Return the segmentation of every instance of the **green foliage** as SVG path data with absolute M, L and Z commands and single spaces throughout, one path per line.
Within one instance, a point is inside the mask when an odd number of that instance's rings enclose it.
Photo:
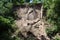
M 0 15 L 5 15 L 3 14 L 9 13 L 10 9 L 13 7 L 13 3 L 12 3 L 7 0 L 3 1 L 5 0 L 0 0 Z
M 14 4 L 9 2 L 5 4 L 5 7 L 9 8 L 10 9 L 11 9 L 13 5 Z
M 58 35 L 56 35 L 54 39 L 56 40 L 60 40 L 60 36 Z
M 30 2 L 30 0 L 26 0 L 26 2 Z
M 48 27 L 47 29 L 47 33 L 50 37 L 54 36 L 58 33 L 60 33 L 59 29 L 60 31 L 60 15 L 59 17 L 60 13 L 60 7 L 59 3 L 60 5 L 60 0 L 45 0 L 44 3 L 44 9 L 47 9 L 46 14 L 48 15 L 46 17 L 48 22 L 54 26 L 49 27 L 51 28 Z M 60 39 L 56 38 L 56 40 L 60 40 Z
M 8 24 L 10 23 L 10 20 L 5 18 L 1 16 L 0 17 L 0 21 L 5 23 Z
M 0 40 L 12 40 L 11 35 L 13 34 L 10 34 L 14 32 L 14 28 L 12 27 L 15 27 L 11 25 L 15 25 L 13 24 L 15 23 L 11 22 L 13 20 L 10 20 L 6 18 L 5 18 L 2 16 L 0 16 L 0 33 L 1 31 L 0 36 L 1 37 Z
M 15 25 L 14 20 L 11 14 L 11 12 L 14 13 L 10 10 L 12 10 L 13 4 L 11 1 L 12 0 L 0 0 L 0 33 L 1 31 L 0 36 L 0 40 L 12 40 L 11 36 L 12 34 L 15 30 Z M 14 28 L 13 29 L 13 27 L 14 27 Z

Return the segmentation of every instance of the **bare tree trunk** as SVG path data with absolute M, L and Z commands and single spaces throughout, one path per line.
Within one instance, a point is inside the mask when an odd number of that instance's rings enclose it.
M 43 4 L 41 7 L 41 20 L 43 17 Z

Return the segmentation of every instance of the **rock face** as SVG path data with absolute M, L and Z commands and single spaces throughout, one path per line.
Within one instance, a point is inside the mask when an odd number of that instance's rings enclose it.
M 17 15 L 20 19 L 21 17 L 21 19 L 16 20 L 16 24 L 19 29 L 19 30 L 25 38 L 26 37 L 28 36 L 27 33 L 27 32 L 31 32 L 34 36 L 36 36 L 37 39 L 42 40 L 49 40 L 45 31 L 45 27 L 44 22 L 41 16 L 42 16 L 41 7 L 41 5 L 39 6 L 35 7 L 37 6 L 31 7 L 22 7 L 24 8 L 20 7 L 18 11 L 17 9 Z M 40 8 L 39 9 L 39 7 L 40 7 Z

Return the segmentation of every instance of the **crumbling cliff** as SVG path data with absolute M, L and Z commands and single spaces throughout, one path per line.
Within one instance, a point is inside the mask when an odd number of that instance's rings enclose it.
M 16 34 L 20 31 L 24 37 L 28 37 L 27 33 L 30 32 L 35 36 L 36 36 L 37 39 L 42 40 L 50 40 L 47 36 L 46 32 L 45 31 L 45 22 L 43 18 L 43 6 L 40 4 L 36 4 L 38 5 L 30 6 L 23 6 L 25 7 L 20 6 L 18 10 L 17 8 L 17 15 L 18 17 L 16 21 L 15 21 L 18 28 L 20 28 L 14 33 Z

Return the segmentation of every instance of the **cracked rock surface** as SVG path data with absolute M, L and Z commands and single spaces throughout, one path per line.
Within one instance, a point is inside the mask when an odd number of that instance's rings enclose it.
M 44 21 L 45 20 L 41 19 L 41 8 L 39 9 L 34 8 L 36 7 L 27 7 L 29 8 L 25 7 L 23 8 L 19 8 L 19 10 L 17 10 L 17 16 L 22 18 L 15 21 L 17 26 L 19 29 L 18 33 L 20 31 L 24 37 L 28 37 L 27 33 L 30 32 L 35 36 L 36 36 L 37 39 L 42 40 L 49 40 L 49 37 L 48 39 L 47 35 L 45 31 L 45 26 Z

